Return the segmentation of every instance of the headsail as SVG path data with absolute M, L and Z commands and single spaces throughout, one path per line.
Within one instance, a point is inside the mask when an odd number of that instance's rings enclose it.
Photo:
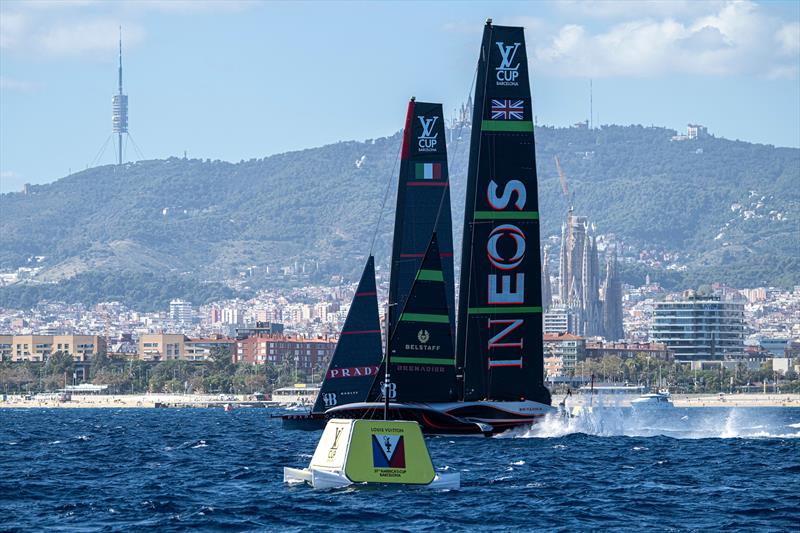
M 543 361 L 539 242 L 539 222 L 531 98 L 523 28 L 494 26 L 489 21 L 485 27 L 477 73 L 466 199 L 458 323 L 457 352 L 458 364 L 464 371 L 463 396 L 465 400 L 532 400 L 550 404 L 550 396 L 543 382 Z
M 365 401 L 377 373 L 382 357 L 381 337 L 375 278 L 374 259 L 371 255 L 367 261 L 333 355 L 316 401 L 311 413 L 323 413 L 329 408 L 349 403 Z
M 403 141 L 395 222 L 389 295 L 389 332 L 393 331 L 397 323 L 397 315 L 403 308 L 433 232 L 438 234 L 450 326 L 454 330 L 454 288 L 452 226 L 444 121 L 441 104 L 418 102 L 412 98 L 408 106 Z
M 446 291 L 437 235 L 433 234 L 415 278 L 404 307 L 398 315 L 397 324 L 389 341 L 390 359 L 390 399 L 400 402 L 446 402 L 456 400 L 455 366 L 454 345 L 447 310 Z M 376 398 L 382 395 L 382 386 L 384 367 L 382 363 L 371 397 Z

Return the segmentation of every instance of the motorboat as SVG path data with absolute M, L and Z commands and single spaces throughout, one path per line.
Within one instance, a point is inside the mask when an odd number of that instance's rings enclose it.
M 670 394 L 667 392 L 659 392 L 655 393 L 651 393 L 645 394 L 631 401 L 631 407 L 635 409 L 666 409 L 673 408 L 674 406 L 670 398 Z

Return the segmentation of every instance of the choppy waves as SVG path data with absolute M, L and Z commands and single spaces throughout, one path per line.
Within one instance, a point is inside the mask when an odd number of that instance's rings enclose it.
M 462 490 L 434 492 L 424 488 L 352 487 L 342 490 L 316 491 L 306 486 L 287 486 L 282 483 L 282 467 L 307 465 L 320 433 L 286 431 L 264 410 L 147 410 L 0 410 L 0 530 L 158 530 L 305 531 L 311 529 L 420 530 L 615 530 L 671 529 L 792 530 L 800 520 L 797 480 L 800 470 L 800 409 L 698 409 L 650 419 L 618 410 L 596 411 L 591 417 L 566 420 L 554 417 L 531 429 L 502 435 L 515 438 L 433 438 L 428 441 L 436 468 L 462 473 Z
M 716 438 L 725 439 L 736 438 L 795 439 L 800 438 L 800 423 L 794 423 L 786 416 L 789 412 L 782 408 L 695 408 L 637 411 L 629 408 L 607 407 L 595 407 L 591 411 L 585 410 L 575 417 L 558 414 L 548 415 L 543 422 L 532 427 L 505 433 L 504 437 L 535 438 L 551 438 L 580 433 L 590 435 L 608 437 L 620 436 L 641 437 L 666 436 L 681 439 L 693 439 Z

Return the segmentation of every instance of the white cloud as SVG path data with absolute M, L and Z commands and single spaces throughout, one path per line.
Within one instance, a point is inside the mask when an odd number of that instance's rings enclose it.
M 134 47 L 144 40 L 145 34 L 142 20 L 148 12 L 161 12 L 181 15 L 192 13 L 238 12 L 259 4 L 250 0 L 233 0 L 229 1 L 213 0 L 196 1 L 180 0 L 118 0 L 113 2 L 94 0 L 43 0 L 22 2 L 9 0 L 1 0 L 0 5 L 0 48 L 4 53 L 17 55 L 59 58 L 68 57 L 83 57 L 113 59 L 116 46 L 119 26 L 123 27 L 123 39 L 126 48 Z
M 5 49 L 12 48 L 18 45 L 27 30 L 27 20 L 25 16 L 19 13 L 5 13 L 0 10 L 0 49 Z
M 633 17 L 668 17 L 695 16 L 715 11 L 725 4 L 725 0 L 707 0 L 703 1 L 695 0 L 561 0 L 554 3 L 558 11 L 570 15 L 576 15 L 587 18 L 600 19 L 629 19 Z
M 114 53 L 117 49 L 120 21 L 113 19 L 95 19 L 85 22 L 71 23 L 52 26 L 37 35 L 37 46 L 40 51 L 49 56 L 55 57 L 62 56 L 92 56 L 114 58 Z M 126 47 L 133 47 L 144 39 L 144 30 L 137 25 L 128 24 L 123 27 L 123 38 Z
M 739 1 L 721 4 L 716 12 L 703 14 L 683 22 L 672 17 L 635 19 L 617 23 L 593 32 L 582 24 L 568 24 L 561 27 L 552 35 L 533 45 L 532 61 L 535 68 L 555 75 L 587 77 L 630 76 L 641 77 L 682 74 L 725 75 L 741 74 L 768 77 L 797 77 L 800 60 L 800 38 L 797 27 L 765 14 L 754 2 Z
M 781 52 L 786 55 L 800 55 L 800 22 L 790 23 L 784 25 L 777 30 L 775 37 Z

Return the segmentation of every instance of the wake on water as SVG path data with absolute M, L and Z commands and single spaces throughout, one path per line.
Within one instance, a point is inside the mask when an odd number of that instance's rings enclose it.
M 640 437 L 665 436 L 682 439 L 726 438 L 800 438 L 800 422 L 788 423 L 784 411 L 761 408 L 678 408 L 663 410 L 642 411 L 624 407 L 596 407 L 577 416 L 569 417 L 561 413 L 548 414 L 543 421 L 529 428 L 520 428 L 500 435 L 509 438 L 550 438 L 579 433 L 604 437 L 621 436 Z

